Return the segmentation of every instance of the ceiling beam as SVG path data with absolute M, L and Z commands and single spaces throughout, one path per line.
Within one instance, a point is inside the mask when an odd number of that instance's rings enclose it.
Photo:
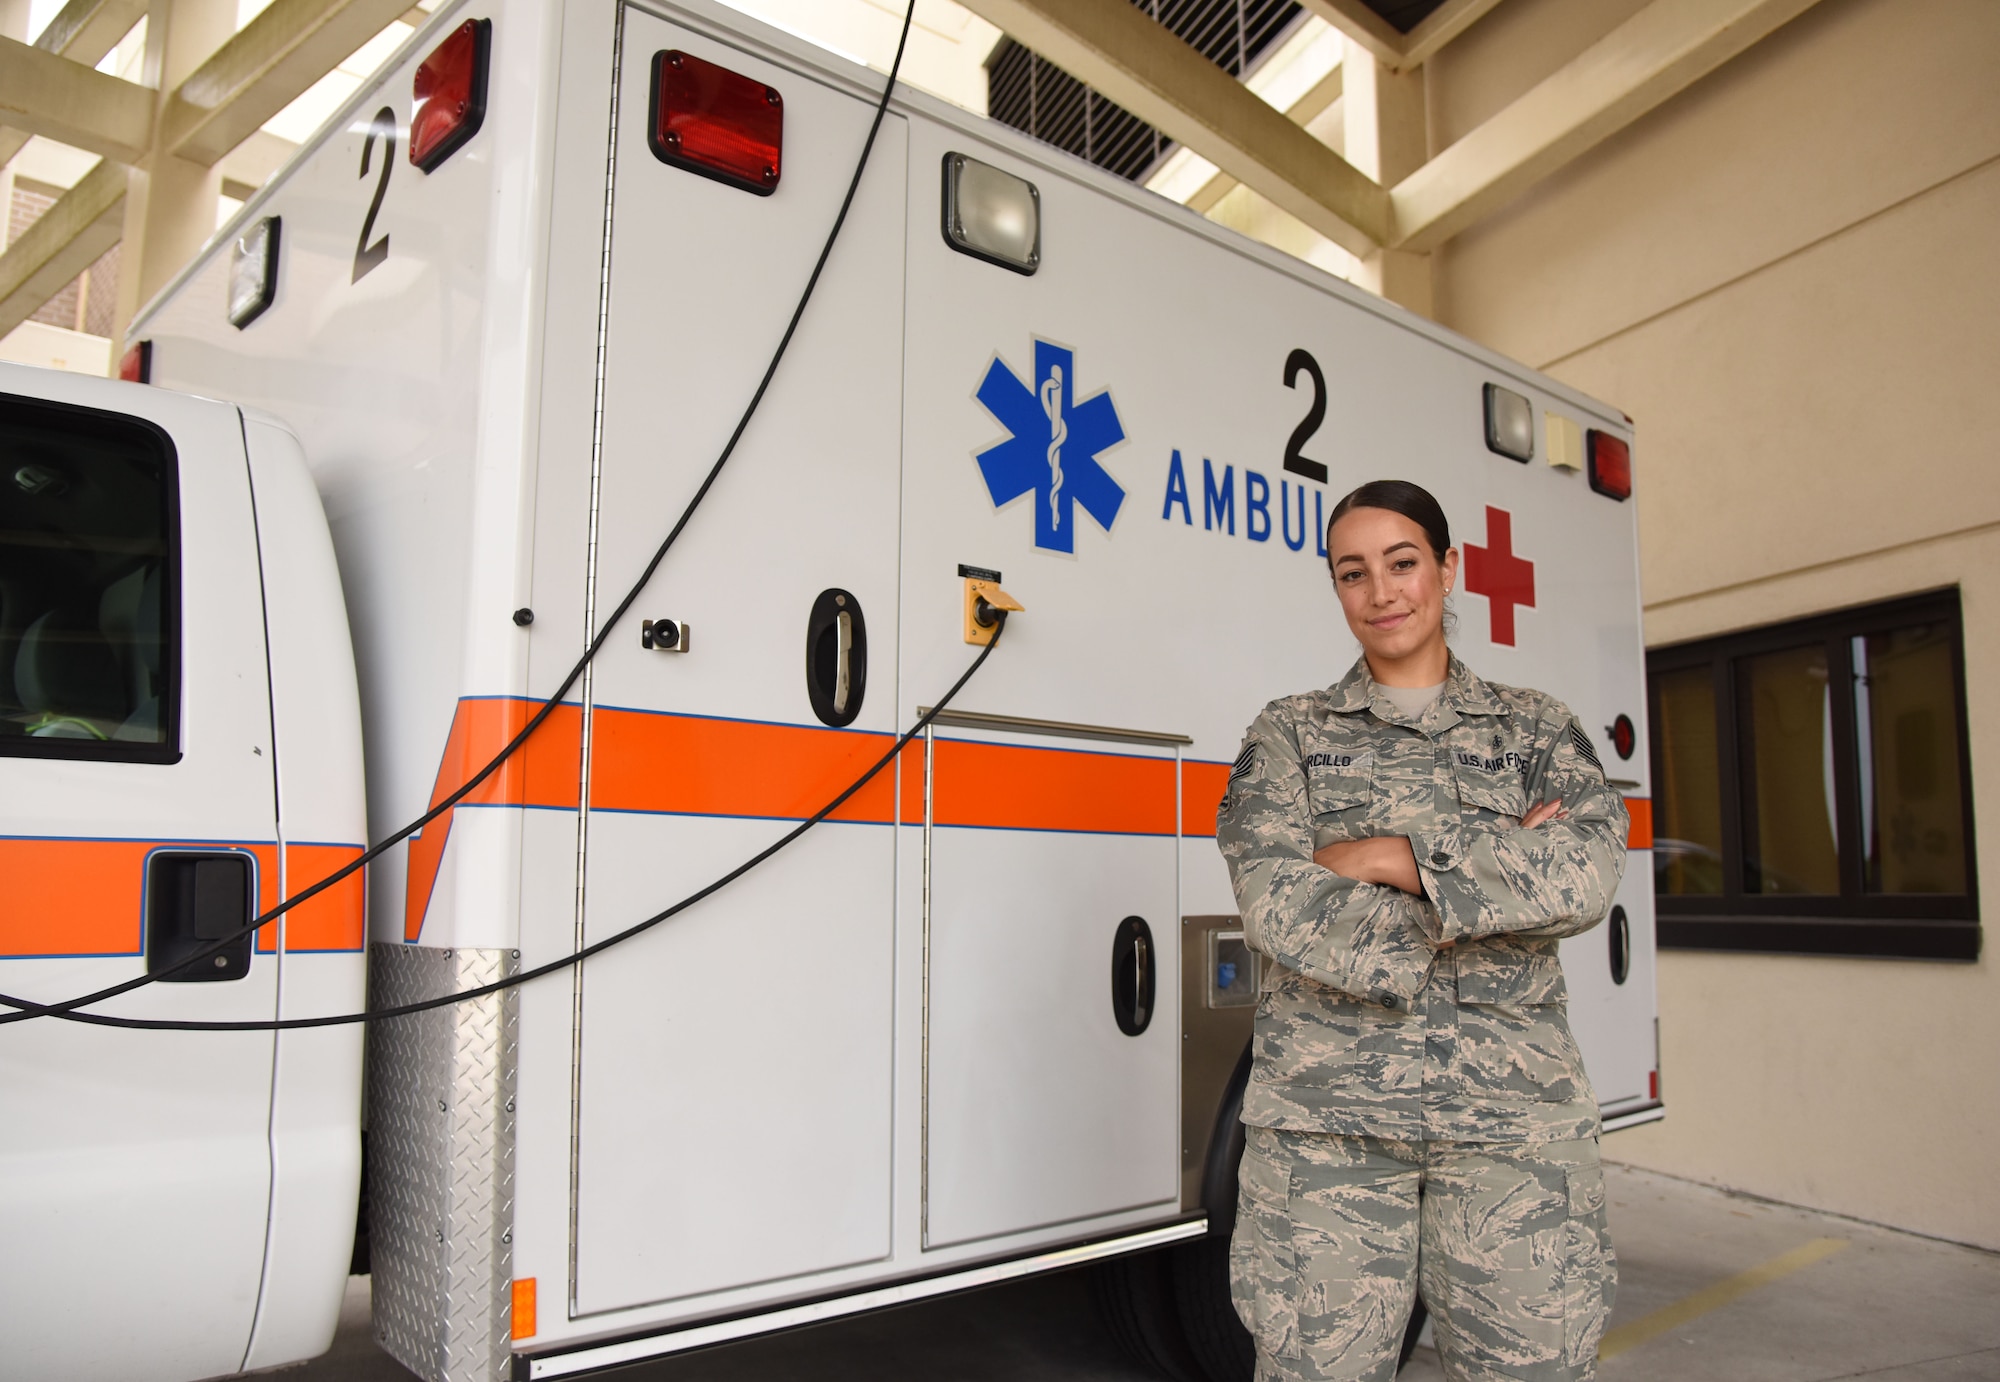
M 114 49 L 146 11 L 148 0 L 70 0 L 34 41 L 33 47 L 93 67 Z M 31 137 L 23 130 L 0 127 L 0 167 L 6 166 Z
M 121 239 L 128 174 L 124 167 L 108 160 L 99 163 L 0 254 L 0 337 L 5 337 Z
M 28 317 L 121 238 L 127 164 L 144 164 L 160 151 L 211 167 L 240 145 L 257 144 L 261 125 L 408 10 L 408 0 L 275 0 L 188 77 L 165 102 L 163 137 L 154 145 L 154 90 L 100 73 L 83 61 L 99 41 L 112 48 L 131 25 L 104 39 L 135 7 L 135 0 L 73 0 L 44 33 L 69 44 L 66 56 L 0 38 L 0 119 L 15 130 L 0 130 L 0 141 L 38 133 L 106 158 L 0 255 L 0 336 Z
M 966 7 L 1354 254 L 1370 254 L 1389 232 L 1388 193 L 1187 44 L 1124 0 L 965 0 Z
M 408 10 L 408 0 L 275 0 L 193 72 L 167 100 L 162 143 L 169 153 L 211 167 L 287 105 Z
M 1397 71 L 1407 70 L 1423 63 L 1436 52 L 1452 41 L 1498 4 L 1500 0 L 1447 0 L 1404 36 L 1402 57 L 1399 63 L 1391 64 Z
M 150 142 L 154 93 L 146 87 L 95 71 L 94 67 L 0 36 L 0 122 L 29 135 L 39 135 L 128 164 L 142 158 Z
M 147 0 L 71 0 L 48 22 L 33 43 L 38 48 L 94 67 L 121 42 L 148 9 Z
M 1400 33 L 1360 0 L 1301 0 L 1304 8 L 1324 19 L 1394 72 L 1404 72 L 1420 65 L 1497 5 L 1501 0 L 1447 0 L 1407 34 Z
M 1395 70 L 1403 60 L 1406 38 L 1360 0 L 1300 0 L 1306 10 L 1317 15 L 1374 56 L 1377 60 Z
M 1400 182 L 1392 192 L 1395 226 L 1390 245 L 1415 251 L 1431 250 L 1614 134 L 1809 8 L 1816 0 L 1657 0 Z
M 1336 66 L 1283 113 L 1287 119 L 1303 128 L 1342 98 L 1345 67 Z M 1205 215 L 1240 183 L 1227 173 L 1217 172 L 1185 202 L 1188 207 Z

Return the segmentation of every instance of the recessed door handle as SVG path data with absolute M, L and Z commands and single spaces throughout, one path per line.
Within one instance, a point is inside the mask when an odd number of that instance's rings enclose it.
M 251 858 L 242 852 L 190 853 L 161 851 L 148 856 L 145 896 L 148 972 L 167 970 L 195 953 L 240 931 L 254 917 Z M 231 981 L 248 975 L 254 933 L 246 933 L 214 954 L 164 976 L 158 982 L 177 983 Z

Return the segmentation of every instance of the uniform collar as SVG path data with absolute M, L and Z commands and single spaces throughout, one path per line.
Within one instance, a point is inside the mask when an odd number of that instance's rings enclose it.
M 1489 715 L 1502 713 L 1502 707 L 1488 685 L 1474 673 L 1454 654 L 1448 654 L 1448 668 L 1445 687 L 1432 711 L 1442 708 L 1465 714 Z M 1375 708 L 1378 719 L 1402 721 L 1391 703 L 1383 696 L 1378 707 L 1376 692 L 1378 688 L 1371 675 L 1364 655 L 1359 658 L 1347 674 L 1329 689 L 1330 708 L 1336 713 L 1351 714 Z

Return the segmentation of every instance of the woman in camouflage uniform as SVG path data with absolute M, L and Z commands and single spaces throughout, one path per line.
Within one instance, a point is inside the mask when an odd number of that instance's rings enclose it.
M 1569 1382 L 1590 1378 L 1616 1281 L 1598 1155 L 1598 1109 L 1567 1022 L 1557 940 L 1590 929 L 1608 912 L 1624 865 L 1628 815 L 1570 710 L 1545 694 L 1484 682 L 1447 650 L 1445 601 L 1459 569 L 1444 514 L 1431 494 L 1408 482 L 1374 481 L 1336 505 L 1327 542 L 1335 589 L 1363 656 L 1335 686 L 1273 701 L 1251 725 L 1220 810 L 1218 833 L 1250 944 L 1271 960 L 1257 1014 L 1231 1275 L 1238 1310 L 1256 1340 L 1258 1379 L 1391 1379 L 1415 1291 L 1422 1290 L 1448 1377 Z

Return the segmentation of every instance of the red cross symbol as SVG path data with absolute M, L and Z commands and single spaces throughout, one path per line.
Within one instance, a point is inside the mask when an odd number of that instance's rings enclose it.
M 1515 605 L 1535 607 L 1534 563 L 1517 556 L 1511 551 L 1511 515 L 1506 511 L 1487 505 L 1485 512 L 1489 546 L 1482 547 L 1468 543 L 1465 548 L 1466 590 L 1489 598 L 1491 622 L 1491 643 L 1515 646 Z

